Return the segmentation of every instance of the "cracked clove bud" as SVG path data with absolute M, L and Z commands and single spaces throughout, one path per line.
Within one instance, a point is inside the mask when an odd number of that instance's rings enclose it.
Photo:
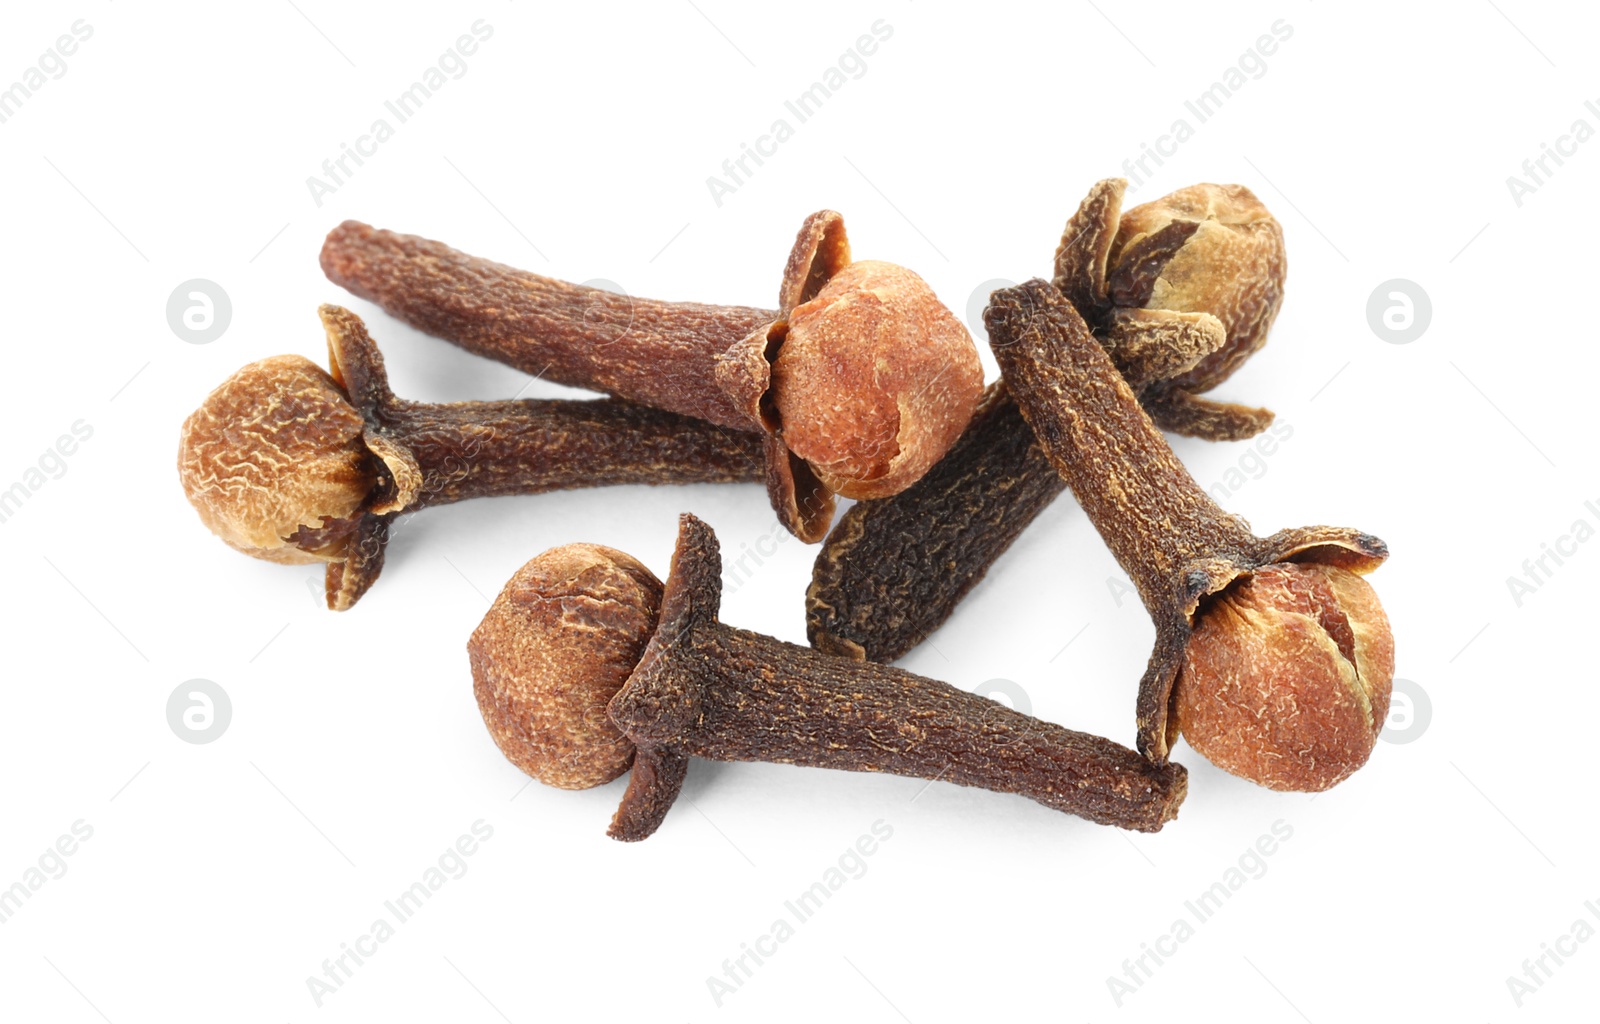
M 1281 229 L 1248 188 L 1232 185 L 1199 184 L 1121 213 L 1126 181 L 1106 178 L 1092 188 L 1062 235 L 1055 259 L 1056 285 L 1073 301 L 1151 416 L 1164 428 L 1216 441 L 1249 437 L 1271 424 L 1271 412 L 1203 399 L 1197 394 L 1219 385 L 1263 344 L 1281 303 L 1286 265 Z M 818 553 L 807 598 L 808 635 L 813 645 L 832 654 L 889 663 L 905 655 L 940 626 L 1035 517 L 1067 487 L 1038 447 L 1002 383 L 990 387 L 966 431 L 940 462 L 905 491 L 886 499 L 858 503 L 845 513 Z
M 1245 186 L 1201 183 L 1121 213 L 1125 179 L 1098 181 L 1065 229 L 1056 253 L 1054 283 L 1088 323 L 1158 426 L 1184 435 L 1230 441 L 1252 436 L 1271 424 L 1271 412 L 1198 397 L 1230 377 L 1264 343 L 1282 302 L 1287 256 L 1280 225 L 1257 197 Z
M 1222 510 L 1186 471 L 1075 308 L 1052 284 L 1037 280 L 993 293 L 985 318 L 1004 379 L 1041 445 L 1136 586 L 1156 625 L 1156 644 L 1138 696 L 1139 747 L 1161 764 L 1179 733 L 1218 767 L 1276 790 L 1318 791 L 1332 787 L 1367 761 L 1387 714 L 1394 666 L 1392 632 L 1375 594 L 1361 576 L 1375 569 L 1389 553 L 1381 540 L 1357 530 L 1320 526 L 1286 530 L 1261 539 L 1243 520 Z
M 1116 743 L 1029 717 L 988 698 L 894 668 L 848 661 L 718 622 L 721 562 L 716 536 L 704 522 L 684 514 L 669 577 L 664 585 L 634 558 L 595 544 L 553 548 L 530 561 L 508 583 L 469 641 L 475 693 L 490 734 L 507 758 L 532 777 L 559 788 L 587 788 L 632 773 L 608 834 L 629 842 L 653 834 L 679 793 L 691 758 L 769 762 L 904 775 L 1022 795 L 1057 810 L 1125 828 L 1154 832 L 1175 816 L 1186 790 L 1186 772 L 1177 764 L 1156 765 Z
M 875 261 L 852 262 L 842 217 L 824 210 L 805 220 L 786 265 L 777 310 L 639 299 L 547 278 L 458 252 L 441 243 L 348 221 L 330 232 L 320 257 L 327 278 L 425 332 L 538 376 L 763 435 L 769 496 L 784 526 L 809 543 L 823 538 L 832 519 L 833 495 L 871 499 L 900 492 L 940 459 L 964 429 L 982 393 L 982 367 L 970 335 L 918 275 L 902 267 Z
M 400 400 L 391 393 L 381 355 L 358 316 L 329 304 L 319 310 L 328 340 L 331 374 L 299 355 L 278 356 L 247 365 L 212 392 L 182 426 L 178 466 L 185 493 L 207 527 L 238 551 L 285 565 L 325 562 L 327 606 L 337 611 L 351 607 L 378 578 L 391 523 L 401 513 L 472 498 L 617 484 L 755 481 L 763 477 L 761 444 L 753 435 L 727 431 L 708 423 L 615 399 L 482 402 L 431 404 Z

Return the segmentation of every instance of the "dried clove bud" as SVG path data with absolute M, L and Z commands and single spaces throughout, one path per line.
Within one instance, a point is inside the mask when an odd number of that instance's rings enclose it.
M 829 279 L 816 296 L 790 311 L 786 337 L 772 361 L 772 390 L 786 446 L 811 468 L 826 489 L 853 499 L 882 498 L 904 490 L 924 474 L 961 435 L 975 407 L 982 385 L 981 364 L 966 356 L 971 337 L 914 272 L 887 262 L 865 261 L 848 264 Z
M 1198 397 L 1230 377 L 1247 358 L 1264 345 L 1282 301 L 1287 265 L 1281 226 L 1250 189 L 1240 185 L 1196 184 L 1120 214 L 1126 180 L 1106 179 L 1097 183 L 1067 226 L 1056 254 L 1054 283 L 1089 324 L 1158 426 L 1179 433 L 1218 441 L 1252 437 L 1271 423 L 1271 412 Z
M 1149 413 L 1164 428 L 1217 441 L 1248 437 L 1270 425 L 1271 412 L 1197 397 L 1229 377 L 1264 341 L 1281 303 L 1286 265 L 1280 226 L 1248 189 L 1234 185 L 1198 184 L 1120 214 L 1126 181 L 1110 178 L 1095 184 L 1066 228 L 1055 258 L 1056 283 L 1078 308 Z M 1027 526 L 1065 488 L 1001 385 L 992 385 L 966 432 L 941 461 L 906 490 L 886 499 L 859 503 L 845 513 L 818 553 L 807 598 L 807 634 L 815 647 L 838 655 L 887 662 L 899 659 L 939 627 Z
M 186 494 L 208 528 L 237 550 L 270 561 L 291 564 L 325 562 L 328 606 L 346 610 L 371 586 L 381 570 L 390 522 L 400 513 L 472 498 L 616 484 L 757 481 L 763 476 L 761 444 L 753 435 L 729 432 L 706 422 L 614 399 L 484 402 L 429 404 L 399 400 L 390 391 L 381 354 L 354 313 L 326 304 L 319 310 L 328 339 L 331 374 L 301 356 L 277 356 L 245 366 L 212 392 L 183 425 L 177 467 Z
M 821 210 L 803 224 L 786 266 L 777 310 L 636 299 L 544 277 L 464 254 L 437 242 L 346 221 L 329 234 L 321 261 L 329 279 L 429 334 L 559 383 L 588 388 L 764 436 L 770 499 L 785 526 L 807 542 L 822 539 L 832 519 L 834 493 L 853 498 L 882 497 L 902 490 L 938 461 L 965 428 L 983 390 L 981 365 L 970 335 L 919 276 L 901 267 L 871 261 L 852 264 L 842 217 Z
M 936 779 L 1025 796 L 1051 808 L 1124 828 L 1155 831 L 1175 816 L 1186 789 L 1186 773 L 1179 764 L 1154 765 L 1126 747 L 1020 714 L 994 701 L 899 669 L 829 657 L 810 649 L 719 623 L 721 559 L 715 534 L 699 519 L 684 514 L 668 581 L 663 585 L 628 554 L 590 544 L 553 548 L 526 564 L 507 585 L 469 641 L 475 692 L 490 733 L 509 760 L 538 780 L 563 788 L 586 788 L 633 771 L 609 834 L 627 842 L 652 835 L 678 795 L 691 757 L 728 761 L 763 761 Z
M 1180 731 L 1201 754 L 1228 771 L 1274 789 L 1314 791 L 1332 787 L 1366 762 L 1387 714 L 1394 664 L 1392 633 L 1376 596 L 1362 578 L 1388 556 L 1382 540 L 1356 530 L 1319 526 L 1281 531 L 1265 539 L 1254 536 L 1244 521 L 1221 510 L 1186 471 L 1073 305 L 1047 282 L 1037 280 L 993 293 L 985 318 L 1004 379 L 1039 442 L 1136 586 L 1157 629 L 1156 645 L 1138 695 L 1139 749 L 1161 764 Z
M 1228 771 L 1278 789 L 1322 789 L 1362 765 L 1387 714 L 1393 670 L 1393 643 L 1386 617 L 1371 586 L 1361 576 L 1336 565 L 1280 561 L 1240 577 L 1209 601 L 1197 618 L 1173 690 L 1172 705 L 1179 731 L 1204 757 Z

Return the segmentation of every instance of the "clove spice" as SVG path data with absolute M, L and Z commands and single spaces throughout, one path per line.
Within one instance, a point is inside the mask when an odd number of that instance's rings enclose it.
M 320 258 L 327 278 L 425 332 L 555 382 L 590 389 L 763 436 L 770 501 L 785 526 L 808 543 L 822 539 L 832 521 L 835 494 L 858 499 L 885 497 L 903 490 L 937 462 L 964 429 L 982 393 L 982 369 L 971 336 L 918 275 L 902 267 L 877 261 L 852 262 L 842 216 L 822 210 L 805 220 L 786 264 L 776 310 L 638 299 L 562 282 L 461 253 L 441 243 L 346 221 L 328 235 Z
M 708 525 L 683 514 L 671 572 L 664 586 L 635 558 L 597 545 L 566 545 L 534 558 L 510 580 L 468 643 L 478 704 L 493 738 L 508 759 L 533 777 L 553 786 L 576 789 L 603 784 L 632 769 L 630 780 L 608 834 L 633 842 L 655 832 L 680 791 L 691 758 L 771 762 L 935 779 L 1029 797 L 1047 807 L 1123 828 L 1154 832 L 1175 816 L 1186 790 L 1186 772 L 1177 764 L 1155 765 L 1124 746 L 1020 714 L 988 698 L 895 668 L 841 659 L 718 622 L 721 564 L 717 539 Z
M 178 465 L 184 491 L 206 525 L 233 548 L 269 561 L 288 564 L 326 563 L 325 591 L 329 609 L 348 610 L 370 587 L 381 572 L 390 524 L 398 514 L 472 498 L 619 484 L 758 481 L 764 476 L 760 439 L 702 421 L 615 399 L 425 403 L 396 399 L 389 387 L 383 359 L 358 316 L 327 304 L 319 311 L 328 340 L 330 373 L 301 356 L 278 356 L 247 365 L 212 392 L 182 426 Z
M 1286 265 L 1281 228 L 1259 200 L 1244 186 L 1200 184 L 1121 213 L 1124 179 L 1097 182 L 1067 225 L 1055 256 L 1055 282 L 1074 302 L 1146 410 L 1163 428 L 1216 441 L 1248 437 L 1270 425 L 1271 412 L 1199 397 L 1228 378 L 1264 342 L 1281 303 Z M 883 662 L 897 661 L 936 630 L 1038 514 L 1066 489 L 1001 384 L 991 385 L 968 428 L 943 459 L 903 493 L 857 504 L 843 515 L 817 555 L 806 606 L 808 637 L 816 648 L 837 655 Z
M 1231 376 L 1265 341 L 1283 300 L 1287 256 L 1279 223 L 1248 187 L 1199 183 L 1122 213 L 1125 179 L 1098 181 L 1066 227 L 1056 253 L 1054 282 L 1099 338 L 1157 425 L 1172 432 L 1214 440 L 1235 440 L 1253 436 L 1271 424 L 1271 412 L 1199 397 Z
M 1313 526 L 1256 537 L 1241 518 L 1224 512 L 1187 472 L 1072 303 L 1048 282 L 1038 280 L 994 293 L 984 317 L 1003 377 L 1039 442 L 1139 591 L 1156 627 L 1156 643 L 1138 695 L 1139 749 L 1160 764 L 1180 732 L 1198 752 L 1225 770 L 1277 790 L 1319 791 L 1335 785 L 1367 762 L 1387 714 L 1394 667 L 1393 636 L 1380 602 L 1362 576 L 1377 568 L 1389 554 L 1382 540 L 1355 529 Z

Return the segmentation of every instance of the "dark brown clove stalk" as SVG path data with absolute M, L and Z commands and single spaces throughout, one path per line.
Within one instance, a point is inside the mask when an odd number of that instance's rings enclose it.
M 1032 433 L 1001 382 L 989 386 L 967 430 L 944 458 L 905 492 L 883 500 L 859 502 L 846 511 L 819 549 L 806 599 L 807 636 L 814 648 L 836 656 L 882 663 L 897 661 L 933 633 L 1034 519 L 1067 487 L 1036 445 Z
M 206 525 L 236 549 L 269 561 L 291 564 L 326 563 L 327 606 L 347 610 L 370 588 L 381 571 L 390 523 L 401 513 L 473 498 L 617 484 L 758 481 L 763 475 L 761 443 L 753 435 L 725 430 L 709 423 L 614 399 L 481 402 L 434 404 L 400 400 L 390 391 L 382 357 L 358 316 L 329 304 L 319 310 L 327 335 L 331 374 L 300 356 L 278 356 L 246 366 L 217 388 L 183 425 L 178 463 L 184 490 Z
M 1119 744 L 1025 716 L 985 697 L 894 668 L 840 659 L 718 622 L 721 562 L 717 540 L 708 525 L 684 514 L 666 585 L 622 551 L 591 545 L 569 545 L 540 554 L 513 577 L 469 642 L 477 699 L 491 734 L 508 759 L 536 779 L 561 788 L 589 788 L 633 771 L 609 834 L 626 842 L 646 838 L 656 830 L 679 793 L 690 758 L 771 762 L 935 779 L 1025 796 L 1051 808 L 1120 827 L 1153 832 L 1175 816 L 1186 790 L 1186 773 L 1179 764 L 1155 765 Z
M 1241 518 L 1222 511 L 1186 471 L 1073 305 L 1052 284 L 1038 280 L 994 293 L 984 317 L 1003 378 L 1046 453 L 1138 589 L 1157 627 L 1155 647 L 1138 696 L 1139 748 L 1161 764 L 1180 731 L 1199 752 L 1223 769 L 1274 789 L 1325 790 L 1366 763 L 1387 714 L 1394 664 L 1392 633 L 1377 596 L 1361 577 L 1381 564 L 1389 552 L 1380 539 L 1356 530 L 1321 526 L 1283 530 L 1266 538 L 1255 537 Z
M 1072 299 L 1148 412 L 1164 429 L 1217 441 L 1249 437 L 1271 424 L 1271 412 L 1199 397 L 1225 380 L 1263 344 L 1281 303 L 1286 265 L 1281 228 L 1259 200 L 1245 187 L 1199 184 L 1121 213 L 1125 180 L 1105 179 L 1094 186 L 1064 230 L 1055 258 L 1055 284 Z M 992 385 L 967 430 L 942 460 L 900 495 L 858 503 L 846 512 L 819 551 L 807 600 L 808 636 L 815 647 L 837 655 L 886 662 L 902 657 L 936 630 L 1035 517 L 1066 488 L 1036 444 L 1002 384 Z
M 327 278 L 423 331 L 558 383 L 588 388 L 763 436 L 769 497 L 784 525 L 805 541 L 820 541 L 832 520 L 835 494 L 868 499 L 898 493 L 938 461 L 965 428 L 982 390 L 982 368 L 969 333 L 915 273 L 885 262 L 852 262 L 841 215 L 821 210 L 804 223 L 786 265 L 776 310 L 638 299 L 547 278 L 458 252 L 441 243 L 347 221 L 329 234 L 320 257 Z

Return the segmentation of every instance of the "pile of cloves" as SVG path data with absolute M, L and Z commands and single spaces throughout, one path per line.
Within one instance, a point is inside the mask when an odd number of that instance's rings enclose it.
M 810 648 L 721 624 L 719 545 L 709 525 L 684 514 L 665 583 L 629 554 L 594 544 L 565 544 L 532 558 L 506 585 L 468 643 L 475 696 L 492 738 L 512 764 L 547 785 L 580 790 L 630 776 L 609 833 L 625 841 L 652 835 L 675 800 L 692 759 L 773 762 L 905 775 L 1011 793 L 1102 824 L 1153 832 L 1178 814 L 1188 775 L 1169 755 L 1178 735 L 1220 768 L 1273 789 L 1313 791 L 1333 786 L 1367 761 L 1387 712 L 1395 656 L 1387 619 L 1364 575 L 1383 562 L 1387 547 L 1361 531 L 1316 526 L 1260 537 L 1209 499 L 1175 457 L 1160 429 L 1218 441 L 1249 437 L 1268 426 L 1271 412 L 1203 398 L 1264 344 L 1283 297 L 1286 263 L 1281 227 L 1248 188 L 1200 184 L 1123 212 L 1124 181 L 1109 178 L 1092 188 L 1061 236 L 1051 277 L 994 292 L 984 318 L 1002 379 L 986 388 L 973 339 L 918 275 L 894 264 L 852 260 L 841 216 L 821 210 L 801 225 L 773 309 L 638 300 L 506 267 L 422 238 L 346 222 L 329 233 L 320 256 L 326 277 L 406 323 L 474 353 L 607 396 L 591 400 L 413 403 L 391 393 L 382 356 L 355 313 L 323 305 L 328 369 L 295 355 L 251 363 L 210 394 L 183 425 L 178 466 L 185 492 L 207 526 L 233 548 L 276 563 L 325 563 L 328 607 L 348 610 L 376 580 L 396 515 L 462 499 L 614 484 L 762 481 L 781 524 L 820 549 L 805 603 Z M 935 631 L 1037 514 L 1069 488 L 1136 586 L 1156 628 L 1155 646 L 1135 700 L 1137 750 L 1034 718 L 947 684 L 888 666 Z M 834 527 L 834 495 L 858 500 Z

